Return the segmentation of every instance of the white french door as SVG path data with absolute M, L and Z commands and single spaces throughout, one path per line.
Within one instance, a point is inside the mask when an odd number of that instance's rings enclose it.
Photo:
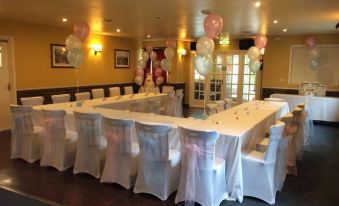
M 214 67 L 210 74 L 205 78 L 197 73 L 194 67 L 194 60 L 192 60 L 191 75 L 192 79 L 191 84 L 195 85 L 191 88 L 190 105 L 194 107 L 204 107 L 204 98 L 206 94 L 206 103 L 218 100 L 222 100 L 225 98 L 230 98 L 233 100 L 233 104 L 240 104 L 251 100 L 254 98 L 258 98 L 260 85 L 257 83 L 260 76 L 260 72 L 256 74 L 250 71 L 248 64 L 250 60 L 246 54 L 246 51 L 216 51 L 213 56 L 214 62 Z
M 11 96 L 10 89 L 10 85 L 9 66 L 8 47 L 8 43 L 4 41 L 0 41 L 0 131 L 5 130 L 10 128 L 10 112 L 9 108 Z

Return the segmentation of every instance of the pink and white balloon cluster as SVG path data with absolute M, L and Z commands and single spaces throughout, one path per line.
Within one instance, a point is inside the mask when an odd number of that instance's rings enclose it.
M 84 54 L 82 50 L 82 43 L 87 37 L 89 33 L 90 29 L 87 23 L 82 21 L 81 21 L 74 24 L 74 35 L 72 34 L 68 36 L 66 40 L 66 44 L 67 58 L 69 63 L 75 68 L 80 68 L 80 66 L 83 62 L 84 58 Z
M 162 60 L 160 64 L 161 68 L 159 67 L 157 67 L 155 71 L 156 81 L 156 85 L 160 85 L 163 84 L 164 80 L 163 75 L 162 77 L 163 71 L 170 71 L 171 69 L 171 62 L 175 54 L 174 48 L 175 50 L 176 46 L 176 40 L 172 39 L 168 39 L 167 41 L 166 39 L 166 48 L 164 51 L 165 58 L 163 59 Z
M 319 66 L 319 62 L 318 64 L 319 58 L 319 52 L 316 48 L 316 40 L 314 36 L 310 36 L 306 38 L 305 45 L 309 50 L 309 68 L 313 71 L 315 71 Z
M 248 50 L 247 54 L 250 59 L 249 66 L 250 70 L 255 73 L 260 69 L 261 65 L 261 63 L 259 59 L 260 55 L 260 51 L 264 49 L 267 43 L 267 37 L 263 35 L 257 35 L 255 39 L 255 46 L 250 47 Z
M 214 43 L 213 38 L 216 38 L 221 32 L 223 25 L 223 21 L 221 17 L 217 14 L 210 14 L 204 19 L 204 24 L 205 36 L 202 37 L 198 39 L 196 47 L 197 51 L 197 55 L 195 59 L 194 65 L 196 70 L 200 75 L 205 76 L 209 73 L 210 73 L 213 68 L 213 63 L 212 56 L 214 49 Z
M 157 53 L 153 51 L 153 47 L 149 46 L 146 46 L 146 50 L 142 52 L 141 57 L 141 58 L 138 62 L 137 67 L 135 79 L 136 84 L 141 86 L 144 80 L 144 69 L 148 60 L 151 59 L 152 62 L 156 62 L 157 58 Z M 154 63 L 153 64 L 154 66 Z

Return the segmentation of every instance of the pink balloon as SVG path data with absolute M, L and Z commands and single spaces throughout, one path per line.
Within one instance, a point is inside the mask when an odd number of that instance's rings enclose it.
M 306 47 L 310 49 L 314 48 L 316 44 L 316 40 L 314 36 L 309 36 L 308 38 L 307 36 L 305 43 Z
M 144 75 L 144 70 L 139 68 L 136 70 L 136 76 L 140 76 L 143 77 Z
M 74 34 L 82 41 L 84 41 L 88 35 L 90 30 L 90 29 L 87 23 L 85 22 L 81 21 L 74 24 Z
M 255 46 L 260 50 L 264 48 L 265 48 L 265 47 L 267 43 L 267 37 L 263 35 L 258 35 L 257 37 L 256 35 L 255 42 Z
M 153 47 L 151 46 L 146 46 L 146 50 L 149 54 L 153 51 Z
M 160 85 L 164 82 L 164 78 L 161 76 L 160 76 L 156 78 L 156 85 Z
M 210 38 L 216 38 L 221 32 L 223 25 L 223 21 L 221 17 L 217 14 L 210 14 L 205 18 L 204 23 L 204 28 L 206 35 Z
M 162 76 L 163 72 L 164 71 L 160 68 L 157 68 L 155 71 L 155 76 L 157 77 Z
M 166 39 L 166 47 L 173 48 L 177 47 L 176 46 L 176 40 L 172 39 L 168 39 L 167 41 Z

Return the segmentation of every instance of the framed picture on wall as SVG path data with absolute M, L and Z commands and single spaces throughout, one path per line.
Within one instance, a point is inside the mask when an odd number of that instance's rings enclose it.
M 115 49 L 114 53 L 115 59 L 115 68 L 130 68 L 130 52 L 129 50 L 125 50 Z
M 71 64 L 69 64 L 67 57 L 66 49 L 65 45 L 57 44 L 51 44 L 50 48 L 51 50 L 51 67 L 54 68 L 73 68 Z

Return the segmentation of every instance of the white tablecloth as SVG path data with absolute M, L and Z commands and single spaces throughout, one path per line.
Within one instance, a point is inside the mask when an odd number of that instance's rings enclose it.
M 288 112 L 288 106 L 286 102 L 272 102 L 252 101 L 229 109 L 211 116 L 206 120 L 196 120 L 192 119 L 142 113 L 94 107 L 88 107 L 84 106 L 80 108 L 74 106 L 70 107 L 70 103 L 64 104 L 46 105 L 33 107 L 38 124 L 41 124 L 41 108 L 58 109 L 65 109 L 67 113 L 66 120 L 66 128 L 75 131 L 73 115 L 73 110 L 101 113 L 104 116 L 119 118 L 132 119 L 138 121 L 152 123 L 168 124 L 173 128 L 170 134 L 169 143 L 170 147 L 174 149 L 180 149 L 180 142 L 178 136 L 178 126 L 181 126 L 193 129 L 215 130 L 220 134 L 216 144 L 216 156 L 225 159 L 226 165 L 226 179 L 227 191 L 230 195 L 230 199 L 234 200 L 238 199 L 241 203 L 243 199 L 242 168 L 241 161 L 241 150 L 244 148 L 255 148 L 256 138 L 261 137 L 265 134 L 266 129 L 282 116 Z
M 272 94 L 271 97 L 275 98 L 279 98 L 283 99 L 288 102 L 291 112 L 294 108 L 294 107 L 301 103 L 304 103 L 308 98 L 309 112 L 310 118 L 313 120 L 327 121 L 334 122 L 339 122 L 339 98 L 331 97 L 306 96 L 297 95 L 285 94 Z

